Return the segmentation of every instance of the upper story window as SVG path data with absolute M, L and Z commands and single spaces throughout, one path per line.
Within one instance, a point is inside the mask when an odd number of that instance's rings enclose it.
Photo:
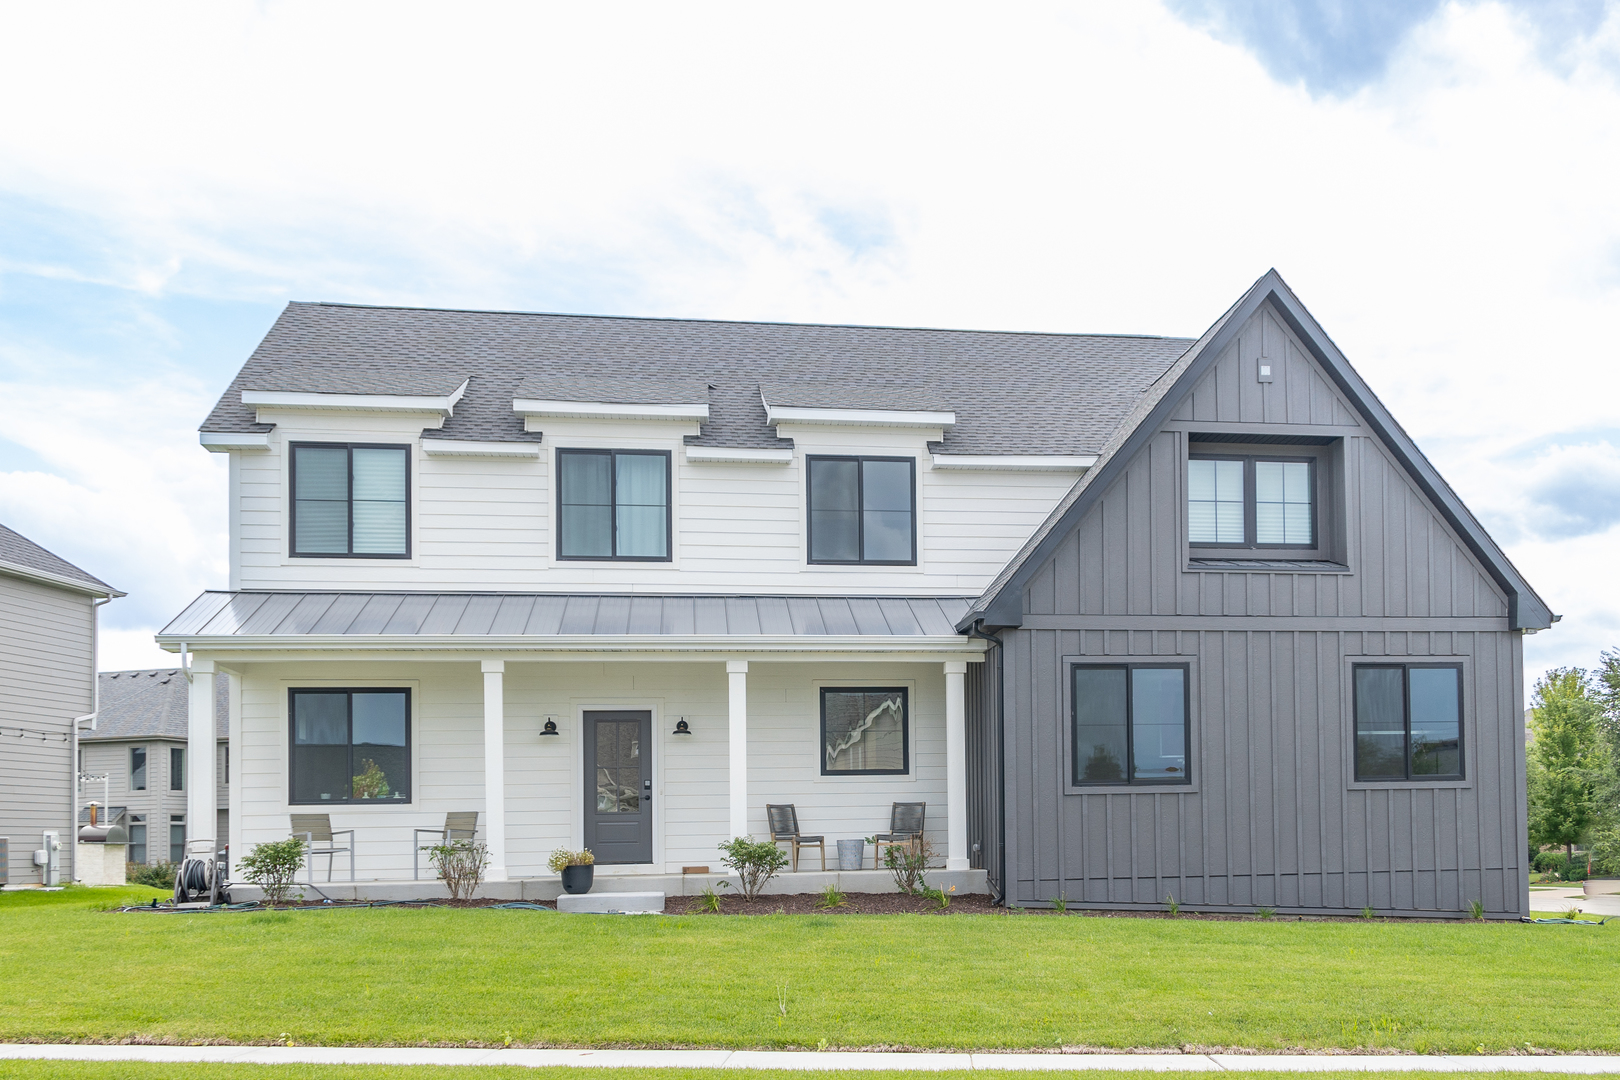
M 1268 548 L 1310 548 L 1317 547 L 1315 459 L 1307 458 L 1207 455 L 1194 454 L 1188 461 L 1188 540 L 1193 546 Z
M 915 461 L 910 458 L 815 456 L 808 458 L 809 563 L 913 565 L 916 561 L 915 506 Z
M 671 558 L 670 455 L 663 451 L 558 449 L 558 559 L 667 561 Z
M 1354 666 L 1355 773 L 1357 781 L 1462 780 L 1463 776 L 1461 713 L 1461 665 L 1403 664 L 1368 664 Z
M 171 747 L 170 752 L 169 787 L 171 791 L 185 791 L 185 748 Z
M 292 507 L 292 555 L 296 557 L 357 557 L 402 558 L 409 557 L 409 447 L 392 445 L 330 444 L 293 444 L 291 465 Z
M 133 791 L 143 791 L 147 789 L 147 751 L 145 747 L 133 747 L 130 751 L 129 789 Z
M 1190 783 L 1189 752 L 1190 737 L 1186 665 L 1130 664 L 1119 665 L 1077 664 L 1072 666 L 1072 711 L 1073 785 Z

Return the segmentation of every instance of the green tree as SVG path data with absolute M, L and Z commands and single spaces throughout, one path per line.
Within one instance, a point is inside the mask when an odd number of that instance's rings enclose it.
M 1606 650 L 1601 655 L 1601 665 L 1594 674 L 1593 695 L 1602 709 L 1599 724 L 1608 748 L 1608 763 L 1602 774 L 1596 793 L 1598 819 L 1592 829 L 1590 839 L 1595 871 L 1605 875 L 1620 875 L 1620 650 Z
M 1533 740 L 1528 756 L 1529 788 L 1529 833 L 1532 844 L 1563 846 L 1572 862 L 1574 844 L 1582 840 L 1603 817 L 1598 793 L 1609 771 L 1610 756 L 1601 731 L 1602 706 L 1591 691 L 1586 672 L 1576 667 L 1549 670 L 1535 685 L 1530 727 Z

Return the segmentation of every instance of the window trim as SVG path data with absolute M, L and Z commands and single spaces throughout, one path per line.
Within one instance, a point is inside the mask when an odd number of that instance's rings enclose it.
M 382 685 L 378 686 L 288 686 L 287 691 L 287 806 L 408 806 L 415 804 L 416 786 L 414 744 L 414 690 L 408 686 Z M 301 693 L 347 694 L 349 698 L 346 721 L 348 726 L 346 744 L 349 755 L 349 774 L 352 782 L 354 760 L 352 695 L 356 693 L 397 693 L 405 694 L 407 775 L 410 779 L 410 797 L 406 799 L 339 799 L 299 801 L 294 796 L 296 777 L 296 760 L 294 752 L 296 733 L 295 699 Z
M 917 492 L 917 471 L 916 458 L 907 456 L 815 454 L 805 457 L 805 493 L 806 562 L 810 565 L 829 565 L 916 566 L 918 561 Z M 812 483 L 813 463 L 819 461 L 853 461 L 857 463 L 857 550 L 864 554 L 864 465 L 867 461 L 908 463 L 910 476 L 910 558 L 903 560 L 886 560 L 859 558 L 854 560 L 822 559 L 814 558 L 814 527 Z
M 673 529 L 674 501 L 672 453 L 667 450 L 623 448 L 571 447 L 557 447 L 555 451 L 555 556 L 558 561 L 579 562 L 622 562 L 665 563 L 673 561 Z M 617 478 L 616 457 L 620 454 L 643 456 L 663 456 L 665 463 L 666 500 L 665 504 L 666 552 L 664 556 L 592 555 L 567 555 L 563 553 L 563 512 L 562 458 L 571 455 L 606 455 L 610 458 L 609 483 L 610 537 L 616 551 L 617 545 L 617 505 L 616 496 Z
M 1379 659 L 1365 659 L 1351 661 L 1349 729 L 1351 741 L 1350 756 L 1352 782 L 1357 785 L 1464 784 L 1468 781 L 1467 755 L 1468 743 L 1465 733 L 1465 675 L 1463 662 L 1430 660 L 1410 661 Z M 1455 672 L 1457 680 L 1458 772 L 1453 774 L 1431 774 L 1413 775 L 1412 770 L 1411 733 L 1412 726 L 1409 672 L 1413 669 L 1447 669 Z M 1403 776 L 1364 777 L 1361 772 L 1357 723 L 1357 702 L 1358 688 L 1356 672 L 1363 669 L 1400 669 L 1402 674 L 1403 718 Z
M 1318 460 L 1316 456 L 1300 456 L 1264 454 L 1248 454 L 1190 451 L 1187 456 L 1188 463 L 1199 460 L 1239 461 L 1243 463 L 1244 504 L 1243 509 L 1245 541 L 1241 543 L 1196 541 L 1190 536 L 1190 489 L 1183 499 L 1183 514 L 1187 516 L 1187 524 L 1184 530 L 1186 543 L 1190 549 L 1214 549 L 1228 551 L 1317 551 L 1323 548 L 1320 521 L 1320 493 Z M 1308 544 L 1262 543 L 1257 540 L 1257 487 L 1255 481 L 1255 465 L 1260 462 L 1307 463 L 1310 498 L 1310 522 L 1312 542 Z
M 1118 660 L 1110 658 L 1066 660 L 1068 671 L 1065 690 L 1069 700 L 1066 742 L 1068 761 L 1066 767 L 1068 789 L 1089 792 L 1105 788 L 1194 787 L 1193 760 L 1195 756 L 1192 738 L 1192 674 L 1190 661 L 1168 662 L 1148 660 Z M 1129 672 L 1137 669 L 1180 669 L 1183 674 L 1183 723 L 1186 765 L 1183 777 L 1169 779 L 1134 779 L 1134 691 Z M 1081 668 L 1123 670 L 1127 672 L 1126 717 L 1126 759 L 1124 779 L 1088 780 L 1080 779 L 1075 751 L 1078 703 L 1074 691 L 1074 673 Z
M 301 441 L 288 443 L 288 550 L 290 558 L 331 559 L 369 559 L 410 560 L 413 552 L 413 489 L 412 485 L 413 445 L 363 442 L 322 442 Z M 401 553 L 354 553 L 353 548 L 353 449 L 395 449 L 404 451 L 405 469 L 405 551 Z M 297 550 L 297 452 L 300 448 L 345 449 L 348 453 L 347 545 L 350 550 L 345 553 L 305 553 Z
M 877 776 L 909 776 L 911 772 L 910 750 L 911 718 L 910 688 L 905 686 L 876 687 L 840 685 L 823 685 L 818 688 L 819 738 L 817 749 L 821 777 Z M 826 761 L 826 744 L 827 696 L 831 693 L 899 694 L 902 701 L 902 769 L 872 769 L 852 770 L 828 769 Z

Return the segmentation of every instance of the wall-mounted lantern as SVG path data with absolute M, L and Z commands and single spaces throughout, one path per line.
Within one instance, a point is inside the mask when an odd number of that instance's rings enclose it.
M 672 734 L 674 735 L 683 736 L 691 735 L 692 733 L 686 719 L 682 716 L 678 721 Z
M 539 734 L 541 737 L 552 736 L 556 736 L 560 734 L 555 719 L 547 717 Z

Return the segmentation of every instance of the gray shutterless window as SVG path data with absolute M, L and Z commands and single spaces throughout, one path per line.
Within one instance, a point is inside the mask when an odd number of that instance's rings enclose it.
M 671 544 L 670 487 L 670 454 L 660 451 L 558 449 L 558 559 L 644 561 L 669 561 Z
M 1188 460 L 1188 540 L 1194 546 L 1271 547 L 1309 548 L 1316 544 L 1314 462 L 1310 459 L 1272 459 L 1247 456 L 1230 457 L 1195 455 Z
M 1190 742 L 1187 667 L 1183 665 L 1130 664 L 1126 665 L 1075 664 L 1072 668 L 1073 784 L 1190 784 L 1189 749 Z
M 1357 781 L 1463 780 L 1461 665 L 1370 664 L 1354 666 L 1355 763 Z
M 144 864 L 148 861 L 146 816 L 142 814 L 130 814 L 128 818 L 128 861 L 138 864 Z
M 129 788 L 133 791 L 143 791 L 147 789 L 147 749 L 143 747 L 133 747 L 130 751 L 130 771 Z
M 289 803 L 302 805 L 319 805 L 335 803 L 407 803 L 411 798 L 410 690 L 401 688 L 360 689 L 290 689 L 289 694 L 289 732 L 291 756 Z
M 409 447 L 392 445 L 332 444 L 296 444 L 292 445 L 291 478 L 292 489 L 291 554 L 296 557 L 336 557 L 409 558 Z
M 170 752 L 170 766 L 169 787 L 170 791 L 181 791 L 185 789 L 185 748 L 171 747 Z
M 910 458 L 811 456 L 808 460 L 808 561 L 812 563 L 912 565 L 916 563 L 915 513 L 915 460 Z
M 185 815 L 181 814 L 170 815 L 169 822 L 169 861 L 175 863 L 182 863 L 185 857 L 186 835 Z

